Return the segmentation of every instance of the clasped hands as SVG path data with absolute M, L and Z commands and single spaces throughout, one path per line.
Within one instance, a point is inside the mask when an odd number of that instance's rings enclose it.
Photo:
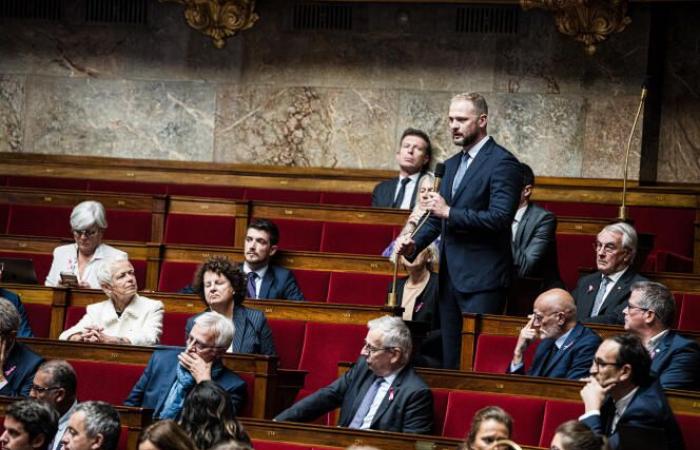
M 86 326 L 84 331 L 74 334 L 69 337 L 69 341 L 76 341 L 92 343 L 117 344 L 126 344 L 130 343 L 129 339 L 112 336 L 104 333 L 104 328 L 97 326 Z

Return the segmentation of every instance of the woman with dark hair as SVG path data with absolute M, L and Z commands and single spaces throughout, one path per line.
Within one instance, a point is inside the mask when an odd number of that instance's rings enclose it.
M 177 423 L 171 420 L 163 420 L 152 424 L 140 433 L 138 444 L 138 450 L 197 450 L 195 444 Z
M 207 450 L 220 443 L 227 441 L 234 441 L 244 444 L 251 445 L 250 439 L 240 423 L 235 417 L 232 403 L 229 395 L 213 381 L 202 381 L 192 389 L 185 401 L 179 424 L 192 439 L 198 449 Z
M 551 445 L 551 450 L 608 450 L 609 448 L 605 437 L 597 434 L 581 422 L 575 420 L 571 420 L 561 424 L 556 430 Z
M 490 406 L 481 409 L 475 414 L 465 443 L 463 447 L 466 450 L 477 450 L 500 449 L 496 442 L 509 440 L 512 432 L 512 417 L 500 407 Z
M 200 295 L 208 310 L 217 312 L 232 320 L 235 329 L 233 343 L 227 351 L 237 353 L 250 353 L 268 355 L 275 355 L 276 353 L 271 331 L 264 313 L 258 310 L 246 308 L 243 304 L 246 291 L 246 278 L 240 269 L 226 258 L 222 257 L 213 257 L 206 260 L 197 270 L 194 277 L 193 286 L 194 292 Z M 193 316 L 187 320 L 185 340 L 187 338 L 197 316 Z

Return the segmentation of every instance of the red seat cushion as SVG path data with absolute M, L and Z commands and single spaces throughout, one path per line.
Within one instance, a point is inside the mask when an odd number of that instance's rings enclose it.
M 582 402 L 577 402 L 554 400 L 547 400 L 545 406 L 541 437 L 540 436 L 539 446 L 548 448 L 555 433 L 557 427 L 561 424 L 569 420 L 576 420 L 586 411 Z
M 448 389 L 431 389 L 433 400 L 434 426 L 434 434 L 443 435 L 446 413 L 450 390 Z
M 274 219 L 273 221 L 278 227 L 280 235 L 279 248 L 285 250 L 314 251 L 320 251 L 322 229 L 323 223 L 315 221 Z
M 350 205 L 355 206 L 363 206 L 367 207 L 371 206 L 371 201 L 372 199 L 371 194 L 367 193 L 334 192 L 323 192 L 321 194 L 320 203 L 325 204 Z
M 560 273 L 562 280 L 565 284 L 567 289 L 570 290 L 574 288 L 579 277 L 579 267 L 595 267 L 595 252 L 593 248 L 596 237 L 592 235 L 581 235 L 556 233 L 557 247 L 563 250 L 558 252 L 558 261 Z
M 140 290 L 145 289 L 146 285 L 145 286 L 147 271 L 147 261 L 143 260 L 129 259 L 134 268 L 137 285 Z
M 244 199 L 249 200 L 284 202 L 311 203 L 316 204 L 320 203 L 320 192 L 291 190 L 255 188 L 245 188 Z
M 306 328 L 306 321 L 279 319 L 269 319 L 268 322 L 271 329 L 275 346 L 279 359 L 279 367 L 285 369 L 298 369 Z
M 480 372 L 504 374 L 509 367 L 517 340 L 516 336 L 480 335 L 477 341 L 474 360 L 474 371 Z M 528 347 L 524 355 L 525 369 L 529 368 L 532 362 L 536 348 L 540 341 L 536 341 Z
M 163 332 L 161 336 L 160 345 L 181 346 L 185 345 L 185 329 L 188 318 L 193 316 L 193 314 L 188 313 L 166 312 L 165 311 L 163 319 Z
M 387 225 L 380 225 L 328 222 L 324 224 L 321 242 L 321 252 L 362 254 L 375 255 L 380 255 L 385 248 L 392 242 L 395 232 L 394 227 Z
M 328 298 L 328 303 L 338 303 L 380 306 L 386 304 L 387 294 L 387 288 L 392 279 L 390 275 L 381 275 L 361 273 L 343 272 L 332 272 L 330 275 Z
M 687 414 L 675 414 L 676 419 L 681 430 L 686 449 L 694 449 L 700 441 L 700 416 Z
M 700 294 L 685 293 L 682 303 L 679 318 L 678 328 L 683 331 L 696 331 L 700 332 Z
M 88 186 L 88 179 L 61 178 L 57 177 L 44 177 L 22 176 L 7 176 L 7 186 L 26 187 L 30 187 L 71 190 L 86 191 Z
M 59 237 L 66 238 L 71 237 L 70 216 L 72 208 L 68 207 L 58 207 L 34 205 L 10 205 L 8 233 L 10 234 L 40 236 L 47 237 Z
M 156 194 L 166 195 L 167 191 L 167 184 L 163 183 L 149 182 L 123 181 L 104 180 L 90 180 L 88 184 L 88 191 L 98 191 L 124 193 L 133 193 Z
M 328 296 L 329 281 L 330 277 L 330 272 L 313 270 L 294 269 L 292 271 L 302 292 L 303 292 L 306 300 L 313 301 L 325 302 Z
M 23 305 L 27 314 L 34 337 L 47 338 L 49 337 L 51 318 L 51 305 L 44 305 L 28 303 L 23 303 Z
M 118 443 L 117 448 L 119 450 L 127 450 L 128 448 L 128 431 L 129 431 L 128 427 L 125 426 L 121 426 L 123 427 L 120 427 L 120 434 Z
M 159 291 L 170 292 L 178 292 L 187 285 L 191 284 L 197 267 L 197 263 L 185 262 L 178 262 L 164 261 L 161 267 L 158 288 Z
M 173 195 L 193 196 L 204 197 L 234 199 L 242 199 L 244 194 L 244 188 L 240 187 L 230 186 L 204 185 L 186 184 L 170 184 L 168 187 L 168 194 Z
M 246 385 L 247 398 L 246 399 L 243 410 L 236 415 L 240 416 L 247 417 L 252 417 L 254 401 L 254 384 L 255 378 L 253 374 L 249 373 L 242 373 L 240 372 L 236 374 L 242 378 Z
M 527 397 L 465 391 L 451 391 L 449 396 L 443 436 L 464 439 L 470 426 L 470 420 L 479 409 L 493 405 L 501 407 L 513 417 L 513 434 L 512 439 L 520 444 L 531 446 L 536 446 L 539 442 L 544 411 L 545 400 Z
M 117 405 L 122 404 L 129 394 L 144 370 L 146 366 L 134 364 L 124 364 L 112 362 L 75 360 L 68 361 L 74 367 L 78 381 L 77 397 L 82 401 L 93 400 L 100 400 Z M 105 389 L 105 380 L 109 380 L 109 389 Z
M 105 232 L 105 238 L 111 240 L 127 241 L 148 242 L 156 240 L 151 235 L 151 230 L 152 216 L 151 212 L 145 211 L 111 210 L 107 212 L 108 222 L 108 228 Z
M 307 322 L 305 336 L 299 366 L 299 370 L 305 370 L 309 372 L 305 380 L 304 388 L 308 390 L 313 391 L 325 386 L 337 378 L 338 374 L 337 364 L 342 361 L 355 361 L 359 356 L 367 331 L 367 327 L 363 325 L 318 323 L 314 322 Z
M 683 256 L 692 257 L 693 252 L 696 209 L 684 208 L 675 208 L 640 206 L 630 206 L 628 215 L 633 220 L 638 233 L 646 233 L 655 235 L 654 243 L 655 249 L 668 251 Z M 660 216 L 664 220 L 659 220 Z
M 0 256 L 7 258 L 15 258 L 32 259 L 37 277 L 37 279 L 39 284 L 43 284 L 49 272 L 53 258 L 52 254 L 23 253 L 0 250 Z
M 169 214 L 166 219 L 164 242 L 169 243 L 173 243 L 184 244 L 233 246 L 235 238 L 235 217 L 225 216 L 193 215 L 187 214 Z
M 82 306 L 67 306 L 64 321 L 64 330 L 66 330 L 77 324 L 81 318 L 86 314 L 86 308 Z

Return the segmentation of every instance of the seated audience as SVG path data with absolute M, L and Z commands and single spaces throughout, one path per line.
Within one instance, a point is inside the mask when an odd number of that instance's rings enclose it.
M 69 418 L 75 410 L 78 404 L 76 396 L 77 384 L 77 378 L 74 369 L 66 360 L 50 360 L 42 364 L 37 370 L 32 383 L 29 395 L 34 399 L 45 402 L 56 410 L 59 414 L 58 425 L 56 436 L 50 444 L 47 450 L 59 450 L 61 438 L 67 427 Z
M 111 344 L 153 345 L 159 342 L 162 331 L 162 325 L 164 309 L 162 302 L 140 296 L 137 292 L 137 284 L 133 266 L 125 259 L 103 261 L 97 271 L 97 278 L 108 299 L 99 303 L 88 305 L 85 314 L 77 324 L 61 333 L 58 339 L 65 340 Z
M 212 381 L 202 381 L 193 388 L 186 398 L 179 423 L 184 431 L 190 436 L 198 449 L 209 449 L 218 444 L 229 441 L 234 441 L 251 446 L 251 440 L 240 423 L 236 418 L 230 398 L 222 388 Z
M 83 288 L 100 289 L 100 282 L 97 277 L 97 270 L 100 263 L 107 259 L 127 259 L 127 253 L 102 243 L 103 234 L 107 227 L 105 209 L 101 203 L 94 201 L 84 201 L 77 205 L 72 212 L 70 222 L 75 243 L 61 246 L 56 248 L 53 253 L 53 261 L 48 275 L 45 282 L 47 286 L 63 286 L 61 273 L 73 274 L 77 278 L 78 286 Z
M 10 302 L 14 306 L 18 313 L 20 318 L 20 326 L 17 333 L 17 337 L 33 337 L 33 333 L 31 329 L 26 311 L 21 301 L 19 296 L 15 293 L 0 287 L 0 297 Z M 2 274 L 2 271 L 0 271 L 0 278 Z
M 438 249 L 432 244 L 424 249 L 411 263 L 401 256 L 401 264 L 408 274 L 407 278 L 398 278 L 396 287 L 397 303 L 404 307 L 403 319 L 409 321 L 430 323 L 431 329 L 439 329 L 439 319 L 437 311 L 438 275 L 432 269 L 438 265 Z
M 140 434 L 138 442 L 138 450 L 198 450 L 191 438 L 174 420 L 161 420 L 150 425 Z
M 32 351 L 25 345 L 15 341 L 20 324 L 20 316 L 13 304 L 4 298 L 0 298 L 0 395 L 9 396 L 28 396 L 35 372 L 42 361 L 41 357 Z
M 194 291 L 200 295 L 208 309 L 216 312 L 232 320 L 235 331 L 233 342 L 227 351 L 237 353 L 249 353 L 269 355 L 276 354 L 272 333 L 264 313 L 260 310 L 246 308 L 243 304 L 245 297 L 245 289 L 246 283 L 244 274 L 232 263 L 224 257 L 212 257 L 205 261 L 198 269 L 195 275 L 193 285 Z M 186 336 L 188 336 L 195 320 L 199 315 L 187 319 Z
M 369 330 L 360 357 L 351 369 L 331 384 L 306 397 L 278 415 L 276 421 L 311 421 L 322 415 L 340 407 L 339 426 L 361 429 L 427 434 L 432 432 L 433 423 L 432 394 L 425 382 L 419 377 L 409 363 L 412 349 L 411 334 L 401 318 L 385 316 L 367 322 Z
M 117 450 L 121 428 L 119 415 L 115 409 L 106 402 L 98 401 L 88 401 L 79 404 L 69 419 L 68 426 L 61 440 L 62 450 Z
M 604 340 L 596 352 L 586 384 L 580 392 L 585 408 L 585 414 L 578 419 L 596 433 L 608 437 L 611 449 L 615 450 L 624 445 L 621 441 L 620 428 L 662 432 L 667 450 L 683 450 L 684 446 L 681 433 L 660 384 L 650 376 L 651 358 L 638 337 L 630 334 L 616 336 Z
M 234 414 L 241 410 L 245 401 L 246 391 L 245 382 L 222 364 L 221 357 L 233 341 L 234 329 L 231 320 L 215 312 L 207 312 L 196 318 L 187 341 L 187 346 L 184 350 L 179 347 L 166 347 L 155 349 L 143 373 L 124 403 L 128 406 L 137 406 L 154 409 L 154 419 L 177 419 L 180 415 L 186 396 L 196 384 L 206 380 L 212 380 L 224 389 L 230 397 L 234 410 Z
M 651 372 L 659 381 L 663 388 L 694 390 L 700 389 L 700 347 L 696 341 L 684 337 L 671 329 L 676 315 L 676 307 L 673 295 L 664 285 L 654 282 L 647 281 L 634 283 L 627 307 L 623 310 L 626 330 L 639 336 L 652 359 Z
M 557 221 L 555 215 L 529 200 L 536 180 L 533 171 L 527 164 L 521 163 L 523 174 L 523 185 L 520 198 L 520 202 L 512 224 L 512 250 L 516 285 L 519 279 L 534 278 L 541 280 L 539 287 L 539 292 L 554 288 L 563 288 L 564 286 L 559 273 L 556 240 L 556 233 Z
M 481 409 L 475 413 L 466 441 L 462 447 L 463 450 L 485 450 L 495 448 L 499 448 L 496 443 L 510 439 L 512 431 L 512 418 L 508 413 L 499 407 L 495 406 L 490 406 Z
M 278 249 L 279 235 L 278 227 L 273 222 L 263 219 L 255 219 L 248 225 L 244 245 L 244 262 L 241 267 L 247 278 L 247 286 L 246 297 L 256 299 L 272 299 L 305 300 L 292 272 L 285 268 L 270 263 L 271 257 L 275 255 Z
M 582 423 L 575 420 L 570 420 L 559 425 L 552 440 L 550 450 L 608 450 L 607 440 L 604 436 L 596 434 L 592 430 Z
M 381 182 L 374 188 L 372 195 L 372 207 L 407 209 L 414 208 L 416 201 L 416 195 L 419 177 L 428 169 L 432 153 L 432 149 L 429 137 L 426 133 L 418 129 L 408 128 L 402 134 L 399 148 L 396 152 L 395 158 L 399 168 L 398 177 Z
M 624 322 L 622 312 L 627 303 L 630 293 L 630 286 L 637 281 L 646 281 L 631 266 L 637 250 L 637 233 L 631 225 L 621 222 L 606 226 L 597 236 L 595 247 L 597 272 L 584 276 L 578 280 L 577 285 L 572 294 L 576 302 L 578 321 L 585 322 L 620 324 Z
M 535 376 L 572 379 L 577 380 L 586 376 L 592 359 L 601 341 L 597 334 L 576 320 L 576 306 L 570 294 L 562 289 L 552 289 L 541 294 L 536 300 L 528 322 L 519 335 L 508 372 Z M 525 351 L 537 338 L 542 339 L 536 350 L 532 366 L 525 373 L 523 359 Z
M 3 426 L 4 430 L 0 438 L 0 447 L 4 450 L 48 450 L 50 442 L 54 439 L 57 428 L 58 415 L 55 410 L 45 403 L 34 400 L 21 400 L 12 404 L 5 410 Z

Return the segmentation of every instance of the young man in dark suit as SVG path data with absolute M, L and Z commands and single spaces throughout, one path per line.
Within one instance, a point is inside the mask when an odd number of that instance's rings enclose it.
M 20 324 L 20 316 L 14 305 L 4 298 L 0 298 L 0 395 L 9 396 L 19 396 L 28 397 L 33 378 L 38 366 L 42 363 L 43 359 L 22 343 L 16 342 L 16 338 Z
M 441 234 L 440 279 L 440 320 L 442 328 L 444 368 L 458 368 L 460 352 L 462 313 L 476 313 L 499 314 L 503 312 L 507 290 L 510 285 L 512 268 L 511 237 L 511 226 L 519 200 L 522 181 L 520 163 L 511 153 L 499 145 L 487 134 L 488 108 L 485 99 L 479 94 L 459 94 L 453 98 L 449 110 L 449 123 L 454 144 L 462 150 L 445 162 L 445 176 L 439 192 L 429 194 L 428 207 L 431 217 L 412 239 L 407 236 L 397 239 L 397 252 L 411 259 Z

